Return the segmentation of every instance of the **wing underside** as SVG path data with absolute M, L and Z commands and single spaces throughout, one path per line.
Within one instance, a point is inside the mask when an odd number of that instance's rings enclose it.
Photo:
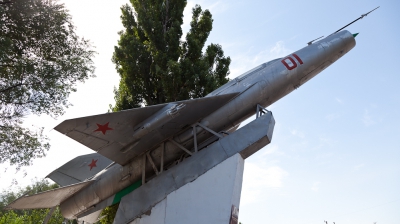
M 90 148 L 100 154 L 122 165 L 126 164 L 133 158 L 144 153 L 146 151 L 157 146 L 162 142 L 171 137 L 184 130 L 222 106 L 238 94 L 229 94 L 203 98 L 189 100 L 134 109 L 118 112 L 67 120 L 58 125 L 55 129 L 60 132 Z M 140 141 L 135 142 L 133 135 L 137 126 L 142 122 L 166 110 L 169 105 L 182 105 L 185 107 L 179 112 L 179 116 L 175 116 L 148 133 L 140 137 Z M 128 153 L 124 153 L 122 149 L 132 145 L 134 142 L 134 146 Z
M 92 153 L 85 155 L 79 156 L 73 159 L 52 172 L 46 176 L 61 186 L 65 186 L 74 184 L 82 182 L 98 173 L 112 163 L 111 160 L 97 153 Z
M 55 207 L 68 198 L 85 187 L 89 185 L 93 181 L 84 182 L 64 187 L 55 189 L 48 191 L 29 196 L 23 196 L 17 199 L 8 205 L 7 205 L 6 209 L 16 209 L 20 210 L 25 209 L 31 209 L 50 208 Z

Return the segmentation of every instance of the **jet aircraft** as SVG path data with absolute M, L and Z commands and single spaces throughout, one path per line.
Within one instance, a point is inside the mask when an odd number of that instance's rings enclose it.
M 58 125 L 55 129 L 95 151 L 94 153 L 77 157 L 57 169 L 47 176 L 63 187 L 57 189 L 29 196 L 24 196 L 7 205 L 9 209 L 29 209 L 59 207 L 64 218 L 90 222 L 94 222 L 104 208 L 119 202 L 123 196 L 133 191 L 141 185 L 205 147 L 237 129 L 242 122 L 259 110 L 269 106 L 302 85 L 341 58 L 356 45 L 355 39 L 356 35 L 342 29 L 369 14 L 373 10 L 325 38 L 309 42 L 307 46 L 284 57 L 267 62 L 233 79 L 203 98 L 185 100 L 140 108 L 67 120 Z

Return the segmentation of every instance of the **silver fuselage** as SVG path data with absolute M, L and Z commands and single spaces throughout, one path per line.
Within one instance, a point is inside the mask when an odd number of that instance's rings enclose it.
M 352 49 L 355 45 L 355 39 L 349 31 L 341 31 L 293 53 L 285 57 L 265 63 L 234 79 L 211 93 L 206 97 L 231 93 L 238 93 L 238 95 L 219 109 L 200 121 L 200 123 L 217 132 L 223 131 L 227 132 L 235 130 L 241 122 L 255 114 L 257 104 L 266 107 L 277 101 L 303 84 L 326 68 Z M 79 215 L 93 211 L 95 205 L 105 201 L 110 201 L 114 195 L 142 178 L 142 172 L 143 156 L 137 156 L 129 164 L 122 166 L 115 164 L 105 169 L 92 178 L 95 182 L 61 203 L 60 208 L 65 218 L 75 218 Z M 185 152 L 170 142 L 165 142 L 164 164 L 168 165 L 181 157 Z M 186 130 L 175 136 L 174 140 L 188 149 L 193 149 L 193 129 L 189 126 Z M 154 162 L 158 167 L 161 162 L 161 145 L 157 148 L 149 149 Z M 201 128 L 197 128 L 198 143 L 204 142 L 213 136 Z M 145 166 L 147 180 L 156 175 L 152 167 L 148 162 Z

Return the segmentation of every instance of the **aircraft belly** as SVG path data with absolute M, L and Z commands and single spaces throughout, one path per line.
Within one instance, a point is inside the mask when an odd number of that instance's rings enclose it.
M 262 99 L 265 98 L 265 90 L 267 86 L 267 82 L 265 80 L 261 80 L 242 93 L 236 98 L 231 102 L 235 107 L 235 108 L 229 110 L 232 112 L 228 117 L 232 127 L 241 122 L 249 116 L 251 116 L 255 111 L 256 105 L 259 104 Z
M 75 195 L 60 204 L 60 209 L 64 217 L 69 218 L 67 219 L 72 219 L 76 218 L 76 215 L 88 209 L 92 206 L 96 204 L 102 200 L 98 197 L 92 186 L 87 187 L 89 188 L 83 190 L 79 192 Z M 80 193 L 84 191 L 84 194 Z M 79 195 L 78 197 L 76 196 Z
M 78 192 L 71 197 L 64 201 L 60 205 L 60 209 L 64 217 L 69 219 L 73 219 L 77 217 L 80 213 L 84 212 L 89 209 L 94 205 L 100 202 L 108 197 L 118 190 L 118 186 L 120 183 L 118 180 L 118 174 L 120 171 L 121 166 L 115 164 L 110 167 L 104 172 L 94 178 L 95 182 L 84 189 Z

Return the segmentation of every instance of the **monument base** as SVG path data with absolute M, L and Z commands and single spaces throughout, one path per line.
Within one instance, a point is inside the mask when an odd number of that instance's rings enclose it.
M 195 224 L 216 223 L 232 224 L 237 223 L 238 213 L 242 183 L 244 164 L 244 160 L 240 154 L 236 154 L 211 169 L 195 180 L 172 192 L 164 199 L 140 217 L 131 222 L 131 224 L 184 224 L 191 223 Z
M 214 143 L 190 156 L 177 165 L 161 173 L 138 188 L 126 195 L 122 198 L 113 224 L 142 223 L 168 224 L 185 223 L 237 223 L 242 178 L 244 165 L 243 160 L 270 143 L 275 122 L 270 111 L 231 134 L 220 139 Z

